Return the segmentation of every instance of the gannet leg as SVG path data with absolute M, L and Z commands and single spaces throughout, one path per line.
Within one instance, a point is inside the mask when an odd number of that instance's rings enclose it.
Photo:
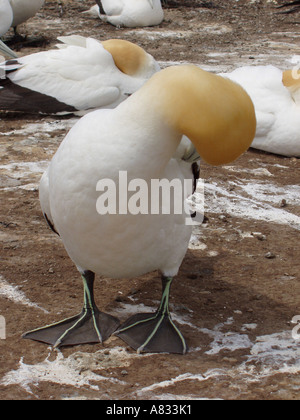
M 98 310 L 94 300 L 93 289 L 95 275 L 92 271 L 87 271 L 82 274 L 84 289 L 84 306 L 80 314 L 57 323 L 52 324 L 26 333 L 22 336 L 23 338 L 43 342 L 51 345 L 55 347 L 68 346 L 83 344 L 104 342 L 119 326 L 119 320 Z
M 160 305 L 156 313 L 145 313 L 137 314 L 131 317 L 114 333 L 139 353 L 143 352 L 158 353 L 164 352 L 167 353 L 174 353 L 185 354 L 187 351 L 187 346 L 184 338 L 181 333 L 172 320 L 169 309 L 169 302 L 170 288 L 173 278 L 162 276 L 162 296 Z

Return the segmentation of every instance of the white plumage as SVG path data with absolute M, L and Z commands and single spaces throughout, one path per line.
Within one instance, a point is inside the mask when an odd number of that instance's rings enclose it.
M 163 21 L 164 15 L 160 0 L 96 0 L 98 5 L 98 12 L 100 19 L 113 25 L 119 27 L 141 27 L 158 25 Z
M 191 226 L 186 226 L 186 213 L 176 214 L 150 214 L 110 214 L 100 215 L 96 208 L 99 193 L 96 189 L 99 180 L 109 179 L 119 186 L 119 171 L 126 171 L 128 182 L 142 178 L 150 188 L 152 179 L 179 179 L 183 184 L 187 169 L 192 178 L 191 164 L 182 160 L 190 158 L 189 142 L 177 149 L 183 134 L 191 139 L 200 156 L 210 164 L 220 164 L 232 161 L 247 149 L 255 135 L 255 115 L 251 100 L 242 88 L 228 80 L 205 72 L 194 66 L 181 66 L 168 68 L 156 74 L 138 91 L 114 109 L 97 110 L 86 115 L 73 127 L 58 149 L 40 186 L 40 198 L 43 211 L 49 223 L 59 234 L 69 255 L 80 271 L 84 280 L 85 304 L 83 312 L 76 317 L 58 324 L 28 333 L 24 337 L 45 342 L 58 346 L 86 342 L 101 341 L 116 329 L 116 320 L 101 312 L 101 320 L 92 298 L 92 286 L 95 273 L 113 278 L 137 276 L 158 269 L 163 273 L 163 292 L 161 305 L 156 314 L 139 314 L 119 328 L 118 335 L 132 346 L 140 351 L 161 351 L 185 353 L 186 347 L 183 337 L 172 321 L 168 309 L 169 293 L 172 277 L 176 275 L 186 252 L 191 234 Z M 80 337 L 77 329 L 80 322 Z
M 247 92 L 250 96 L 254 104 L 256 113 L 257 123 L 257 130 L 255 138 L 252 144 L 253 148 L 285 156 L 300 156 L 300 75 L 295 72 L 293 80 L 291 71 L 284 72 L 273 66 L 249 66 L 238 68 L 231 73 L 221 74 L 240 84 Z
M 114 107 L 143 85 L 150 76 L 160 69 L 156 61 L 140 47 L 127 41 L 119 40 L 111 40 L 100 42 L 94 39 L 76 36 L 58 38 L 64 43 L 58 45 L 58 49 L 41 52 L 19 58 L 15 65 L 10 63 L 6 81 L 0 81 L 0 109 L 16 110 L 30 112 L 54 113 L 84 112 L 88 110 L 104 107 Z M 9 97 L 19 98 L 12 102 Z M 25 88 L 24 92 L 21 88 Z

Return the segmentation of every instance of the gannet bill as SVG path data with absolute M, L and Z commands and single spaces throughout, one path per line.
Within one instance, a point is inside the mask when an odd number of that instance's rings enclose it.
M 256 124 L 254 107 L 249 96 L 238 84 L 219 76 L 208 73 L 193 65 L 172 66 L 157 73 L 140 89 L 114 109 L 103 109 L 94 111 L 86 115 L 75 124 L 59 147 L 40 185 L 40 197 L 43 213 L 60 237 L 68 253 L 80 272 L 84 282 L 84 309 L 79 315 L 55 324 L 26 333 L 24 338 L 45 342 L 56 347 L 91 342 L 102 342 L 117 329 L 116 335 L 139 352 L 153 352 L 186 353 L 187 345 L 182 334 L 172 320 L 169 308 L 170 289 L 173 278 L 177 273 L 187 250 L 193 227 L 186 223 L 186 214 L 172 211 L 165 215 L 160 204 L 158 214 L 149 212 L 131 212 L 122 210 L 105 212 L 105 206 L 98 202 L 102 183 L 109 181 L 117 188 L 121 188 L 120 171 L 125 172 L 128 182 L 143 181 L 150 189 L 153 180 L 178 180 L 183 184 L 188 163 L 184 162 L 182 154 L 190 155 L 185 148 L 175 156 L 183 134 L 189 138 L 203 160 L 213 165 L 221 165 L 233 161 L 249 148 L 255 134 Z M 136 314 L 119 327 L 117 319 L 98 311 L 93 296 L 94 273 L 111 278 L 133 278 L 158 269 L 162 274 L 162 299 L 156 313 Z M 121 193 L 120 197 L 128 211 L 129 202 Z M 184 196 L 180 193 L 180 200 L 184 201 Z
M 2 52 L 5 55 L 3 56 L 7 56 L 11 58 L 18 58 L 17 54 L 13 51 L 5 44 L 0 39 L 0 56 Z M 0 93 L 1 91 L 1 79 L 0 81 Z M 1 68 L 1 61 L 0 63 L 0 70 Z

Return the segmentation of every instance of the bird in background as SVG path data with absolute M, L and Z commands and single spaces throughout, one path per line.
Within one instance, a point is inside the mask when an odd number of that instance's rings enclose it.
M 164 18 L 164 14 L 161 3 L 161 0 L 96 0 L 97 5 L 93 6 L 87 13 L 98 15 L 102 21 L 107 22 L 117 27 L 140 27 L 160 25 Z
M 289 157 L 300 157 L 300 73 L 296 67 L 292 70 L 287 70 L 283 71 L 271 65 L 267 66 L 247 66 L 239 68 L 230 73 L 222 73 L 221 75 L 228 78 L 242 86 L 247 92 L 254 103 L 257 121 L 257 126 L 256 135 L 251 147 L 268 152 Z
M 111 108 L 116 106 L 143 85 L 160 67 L 154 58 L 137 45 L 125 40 L 113 39 L 101 42 L 92 38 L 73 35 L 68 37 L 59 37 L 61 43 L 57 45 L 58 48 L 33 54 L 9 61 L 0 65 L 0 70 L 6 73 L 6 78 L 0 80 L 0 110 L 15 111 L 30 113 L 55 114 L 71 114 L 82 115 L 86 112 L 102 107 Z

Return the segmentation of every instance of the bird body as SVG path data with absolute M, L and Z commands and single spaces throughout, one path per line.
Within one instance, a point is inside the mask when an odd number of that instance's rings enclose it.
M 110 23 L 115 26 L 122 27 L 120 26 L 129 27 L 139 27 L 159 25 L 163 21 L 164 15 L 160 0 L 96 0 L 99 8 L 99 15 L 102 20 Z
M 16 61 L 8 63 L 7 79 L 0 81 L 0 109 L 47 114 L 84 112 L 88 110 L 104 107 L 114 107 L 143 85 L 152 74 L 159 70 L 159 66 L 154 59 L 141 48 L 131 42 L 120 40 L 109 40 L 101 42 L 91 38 L 85 38 L 77 36 L 59 38 L 62 42 L 57 49 L 41 52 L 20 58 Z
M 133 277 L 159 269 L 162 273 L 163 294 L 161 304 L 156 314 L 139 314 L 119 328 L 117 335 L 140 351 L 161 351 L 185 353 L 186 347 L 184 339 L 172 320 L 168 308 L 170 286 L 172 279 L 177 273 L 186 252 L 191 234 L 191 227 L 186 224 L 186 213 L 165 213 L 160 205 L 157 215 L 150 212 L 132 214 L 128 211 L 130 200 L 125 199 L 125 211 L 112 211 L 101 214 L 97 205 L 99 194 L 99 181 L 108 180 L 117 187 L 121 186 L 120 170 L 126 174 L 128 182 L 142 180 L 150 188 L 152 181 L 165 179 L 183 184 L 187 171 L 192 179 L 191 165 L 183 161 L 188 153 L 186 146 L 177 150 L 183 135 L 191 139 L 200 156 L 210 164 L 219 165 L 234 160 L 249 147 L 254 136 L 256 123 L 253 105 L 248 95 L 239 85 L 223 78 L 206 72 L 195 66 L 175 66 L 158 72 L 140 89 L 116 108 L 93 111 L 85 116 L 75 124 L 59 147 L 40 186 L 41 205 L 46 218 L 60 236 L 69 255 L 80 271 L 84 280 L 85 299 L 92 294 L 87 284 L 95 273 L 112 278 Z M 59 345 L 78 343 L 77 331 L 79 319 L 88 323 L 90 332 L 90 318 L 85 311 L 74 319 L 68 320 L 68 328 L 62 333 L 61 328 L 67 321 L 30 332 L 24 337 Z M 102 341 L 101 324 L 95 312 L 94 305 L 90 304 L 92 318 L 97 332 L 98 340 Z M 104 323 L 109 324 L 109 336 L 116 328 L 116 321 L 109 318 Z M 180 190 L 179 196 L 182 202 L 186 199 Z M 86 343 L 92 337 L 82 334 Z M 121 194 L 118 199 L 120 204 L 125 196 Z
M 284 72 L 273 66 L 246 66 L 235 70 L 231 73 L 227 73 L 222 75 L 240 84 L 248 93 L 252 99 L 255 107 L 257 122 L 257 130 L 255 138 L 251 146 L 257 149 L 285 156 L 300 156 L 300 77 L 299 72 L 288 71 Z

